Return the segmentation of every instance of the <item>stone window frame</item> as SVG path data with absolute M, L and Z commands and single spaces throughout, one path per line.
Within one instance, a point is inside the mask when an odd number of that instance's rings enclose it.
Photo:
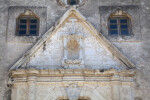
M 142 40 L 141 19 L 140 15 L 141 13 L 141 7 L 138 5 L 118 5 L 120 6 L 114 5 L 109 5 L 105 6 L 99 6 L 100 22 L 100 32 L 112 42 L 121 42 L 119 43 L 124 42 L 141 42 Z M 108 29 L 109 31 L 108 23 L 108 19 L 112 13 L 114 13 L 117 9 L 121 9 L 124 13 L 126 13 L 131 20 L 132 29 L 131 30 L 131 35 L 119 35 L 117 36 L 109 35 Z
M 108 23 L 109 27 L 109 35 L 123 35 L 127 35 L 127 36 L 132 34 L 131 30 L 132 28 L 131 21 L 128 17 L 124 16 L 113 16 L 112 18 L 112 15 L 109 19 Z M 122 34 L 121 31 L 126 29 L 122 29 L 121 26 L 122 25 L 124 24 L 119 22 L 121 21 L 119 20 L 123 19 L 127 20 L 127 23 L 125 23 L 127 26 L 126 30 L 129 32 L 126 34 Z M 111 21 L 112 19 L 117 21 L 116 26 L 117 24 L 117 28 L 115 29 L 113 29 L 110 27 L 112 23 L 110 23 L 110 19 Z M 111 31 L 112 30 L 117 30 L 118 32 L 118 34 L 112 34 Z
M 118 9 L 113 13 L 112 12 L 108 18 L 108 35 L 113 36 L 133 36 L 132 27 L 132 17 L 128 14 L 123 11 L 124 10 Z M 113 35 L 115 34 L 111 34 L 110 29 L 111 31 L 110 24 L 110 19 L 116 19 L 117 21 L 117 28 L 118 34 Z M 120 19 L 127 19 L 127 23 L 128 29 L 127 27 L 128 33 L 129 34 L 122 34 L 121 31 L 122 30 L 120 26 L 121 26 L 121 25 L 120 21 L 119 23 Z
M 26 10 L 25 12 L 20 14 L 16 19 L 16 35 L 19 36 L 38 36 L 39 34 L 40 22 L 40 18 L 30 10 Z M 23 25 L 26 25 L 26 29 L 23 30 L 26 30 L 26 34 L 19 34 L 19 32 L 20 28 L 19 28 L 21 24 L 20 25 L 20 21 L 21 19 L 25 19 L 26 20 L 26 24 Z M 38 28 L 32 29 L 30 29 L 30 25 L 31 25 L 33 24 L 29 21 L 32 19 L 36 19 L 37 21 L 37 23 L 32 25 L 36 25 L 37 27 Z M 32 30 L 36 30 L 36 34 L 30 34 L 29 31 Z

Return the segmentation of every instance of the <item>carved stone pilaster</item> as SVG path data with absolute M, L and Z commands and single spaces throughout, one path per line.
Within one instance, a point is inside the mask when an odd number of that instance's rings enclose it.
M 27 96 L 28 99 L 26 100 L 36 100 L 35 96 L 36 92 L 35 94 L 36 90 L 36 82 L 35 84 L 36 80 L 36 76 L 29 76 L 28 79 L 28 98 Z
M 79 42 L 80 44 L 80 48 L 79 59 L 83 59 L 83 49 L 82 45 L 83 47 L 83 42 L 81 38 L 80 38 Z
M 67 40 L 68 39 L 64 38 L 64 59 L 67 59 Z
M 83 57 L 84 59 L 83 55 L 84 57 L 83 53 L 84 55 L 83 50 L 83 40 L 84 36 L 81 34 L 74 33 L 72 34 L 65 34 L 61 37 L 63 37 L 64 51 L 64 56 L 62 61 L 62 65 L 66 68 L 75 68 L 79 67 L 80 68 L 84 68 L 84 61 Z M 73 41 L 77 42 L 77 43 L 79 47 L 79 52 L 78 50 L 79 57 L 74 59 L 70 59 L 69 56 L 68 52 L 69 54 L 68 42 L 70 42 L 71 41 Z M 72 44 L 71 46 L 73 46 Z
M 120 100 L 120 76 L 119 75 L 115 75 L 113 76 L 112 77 L 112 83 L 111 81 L 112 85 L 112 100 Z

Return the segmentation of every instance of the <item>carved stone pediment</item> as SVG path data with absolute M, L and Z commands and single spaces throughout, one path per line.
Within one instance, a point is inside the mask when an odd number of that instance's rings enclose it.
M 48 68 L 55 69 L 67 68 L 71 67 L 80 68 L 103 69 L 111 69 L 109 68 L 124 69 L 128 68 L 130 69 L 135 68 L 135 65 L 131 62 L 114 46 L 100 33 L 88 22 L 86 18 L 82 16 L 83 15 L 76 10 L 78 9 L 70 8 L 62 17 L 56 24 L 43 35 L 31 49 L 26 53 L 12 66 L 10 70 L 14 69 L 29 68 L 50 69 Z

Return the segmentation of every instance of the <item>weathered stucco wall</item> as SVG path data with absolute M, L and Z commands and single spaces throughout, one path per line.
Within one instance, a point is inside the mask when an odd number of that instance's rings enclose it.
M 120 41 L 121 37 L 112 42 L 122 53 L 136 65 L 137 69 L 136 77 L 135 82 L 135 94 L 134 96 L 135 100 L 149 100 L 150 96 L 149 94 L 150 90 L 150 72 L 149 74 L 150 68 L 149 66 L 150 62 L 150 45 L 149 47 L 150 41 L 150 23 L 149 25 L 150 17 L 150 9 L 149 11 L 150 4 L 149 0 L 125 0 L 127 1 L 121 0 L 89 0 L 81 7 L 77 9 L 89 20 L 87 21 L 91 22 L 94 26 L 95 28 L 103 34 L 110 40 L 112 40 L 112 37 L 107 36 L 107 31 L 104 31 L 107 29 L 107 25 L 103 23 L 101 19 L 103 15 L 102 14 L 104 13 L 100 13 L 100 6 L 109 6 L 134 5 L 138 6 L 139 10 L 136 12 L 130 12 L 130 15 L 134 17 L 132 18 L 137 18 L 136 16 L 138 16 L 138 21 L 134 21 L 135 26 L 135 30 L 133 30 L 135 35 L 133 37 L 135 36 L 139 37 L 138 41 L 134 41 L 137 39 L 132 39 L 132 36 L 131 39 L 132 41 L 128 41 L 128 38 L 123 39 L 123 41 Z M 7 36 L 9 36 L 9 29 L 10 31 L 8 23 L 12 24 L 11 29 L 15 29 L 16 25 L 14 20 L 16 20 L 16 19 L 12 17 L 14 13 L 9 14 L 9 10 L 10 6 L 23 6 L 22 9 L 25 6 L 33 6 L 38 8 L 42 7 L 46 7 L 47 9 L 47 15 L 46 19 L 47 23 L 46 30 L 48 30 L 65 12 L 68 8 L 61 7 L 57 2 L 56 0 L 23 0 L 1 0 L 0 3 L 0 100 L 7 100 L 9 99 L 9 95 L 8 95 L 10 92 L 8 87 L 7 86 L 9 73 L 8 72 L 9 68 L 29 49 L 30 49 L 34 42 L 32 43 L 22 43 L 18 41 L 18 42 L 13 43 L 13 41 L 9 42 L 7 40 Z M 9 22 L 9 18 L 14 22 Z M 44 31 L 40 34 L 44 34 L 45 31 Z M 139 34 L 138 36 L 135 34 Z M 106 23 L 108 22 L 103 22 Z

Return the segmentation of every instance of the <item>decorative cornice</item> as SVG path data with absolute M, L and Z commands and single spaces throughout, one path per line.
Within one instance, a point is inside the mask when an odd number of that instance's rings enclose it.
M 106 70 L 107 71 L 102 70 L 98 70 L 82 69 L 57 69 L 53 70 L 51 69 L 47 70 L 29 69 L 18 69 L 20 70 L 15 70 L 11 71 L 11 76 L 16 84 L 16 82 L 27 82 L 33 78 L 35 79 L 32 79 L 36 82 L 52 82 L 69 81 L 98 81 L 109 82 L 113 81 L 128 82 L 133 82 L 134 76 L 135 76 L 135 72 L 131 70 L 126 70 L 118 71 L 114 69 Z

